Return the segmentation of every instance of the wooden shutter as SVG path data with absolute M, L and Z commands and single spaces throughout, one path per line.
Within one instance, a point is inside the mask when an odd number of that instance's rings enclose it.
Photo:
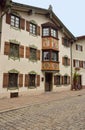
M 57 85 L 57 76 L 54 76 L 54 85 Z
M 29 21 L 26 21 L 26 31 L 28 31 L 29 33 L 30 29 L 30 25 Z
M 28 87 L 29 85 L 29 75 L 27 74 L 25 74 L 25 87 Z
M 79 61 L 79 67 L 83 68 L 83 61 Z
M 21 18 L 20 21 L 20 28 L 24 30 L 25 28 L 25 19 Z
M 75 60 L 73 60 L 73 67 L 75 67 Z
M 23 74 L 19 74 L 19 87 L 23 87 Z
M 37 60 L 40 60 L 40 50 L 37 50 Z
M 68 57 L 68 65 L 70 65 L 70 59 Z
M 37 35 L 40 35 L 40 26 L 37 26 Z
M 9 42 L 5 42 L 4 47 L 4 55 L 9 55 L 10 51 L 10 43 Z
M 64 84 L 64 76 L 62 76 L 62 84 Z
M 8 73 L 4 73 L 3 76 L 3 88 L 7 88 L 8 86 L 9 78 L 9 74 Z
M 22 58 L 24 58 L 24 46 L 20 45 L 22 46 L 19 46 L 19 56 Z
M 6 14 L 6 23 L 9 24 L 10 24 L 11 19 L 11 15 L 7 13 Z
M 40 86 L 40 75 L 37 75 L 37 86 Z
M 30 48 L 28 47 L 26 47 L 26 58 L 29 58 L 30 56 Z
M 64 37 L 62 37 L 62 45 L 64 45 Z
M 64 61 L 64 57 L 62 57 L 62 64 L 64 65 L 65 64 Z

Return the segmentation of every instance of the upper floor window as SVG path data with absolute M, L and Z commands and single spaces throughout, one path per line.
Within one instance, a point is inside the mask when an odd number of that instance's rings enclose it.
M 75 62 L 75 67 L 79 67 L 79 61 L 77 59 Z
M 57 33 L 55 29 L 51 29 L 51 36 L 55 37 L 56 38 L 57 37 Z
M 69 47 L 69 40 L 65 37 L 63 37 L 62 40 L 62 44 L 67 47 Z
M 67 66 L 70 65 L 70 59 L 67 57 L 62 57 L 62 61 L 63 65 Z
M 50 27 L 44 27 L 43 30 L 43 34 L 42 32 L 43 36 L 51 36 L 57 38 L 58 37 L 57 32 L 57 30 Z
M 83 51 L 83 47 L 80 45 L 76 44 L 76 50 L 81 51 Z
M 32 60 L 36 60 L 37 58 L 37 50 L 33 48 L 30 48 L 30 57 Z
M 34 34 L 35 36 L 37 33 L 37 26 L 35 24 L 31 23 L 30 24 L 30 33 Z
M 49 36 L 49 28 L 43 28 L 43 36 Z
M 54 51 L 43 51 L 43 61 L 58 61 L 58 52 Z
M 19 45 L 12 43 L 10 43 L 10 56 L 15 57 L 19 57 Z
M 20 27 L 20 18 L 18 16 L 12 15 L 11 16 L 11 26 L 18 28 Z

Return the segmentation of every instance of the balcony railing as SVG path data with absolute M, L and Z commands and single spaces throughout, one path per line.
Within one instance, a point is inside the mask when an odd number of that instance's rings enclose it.
M 59 62 L 46 61 L 43 61 L 42 64 L 42 70 L 47 71 L 45 70 L 50 71 L 59 71 Z
M 59 50 L 59 45 L 58 40 L 51 37 L 47 37 L 49 38 L 42 38 L 42 49 L 50 49 Z

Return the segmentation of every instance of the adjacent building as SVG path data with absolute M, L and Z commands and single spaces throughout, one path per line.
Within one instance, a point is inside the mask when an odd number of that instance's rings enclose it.
M 30 93 L 32 90 L 33 92 L 40 91 L 57 91 L 58 87 L 60 87 L 63 89 L 69 89 L 71 88 L 72 80 L 72 56 L 76 61 L 78 57 L 74 57 L 77 55 L 75 55 L 76 51 L 75 46 L 78 45 L 82 46 L 83 42 L 83 38 L 78 38 L 77 42 L 74 36 L 66 27 L 55 14 L 52 10 L 51 4 L 48 9 L 44 9 L 36 7 L 25 5 L 18 3 L 12 2 L 11 10 L 6 12 L 2 18 L 2 22 L 0 44 L 0 94 L 2 97 L 5 96 L 11 97 L 20 95 L 23 91 L 24 92 Z M 83 53 L 81 54 L 84 67 L 85 67 L 85 58 L 83 54 L 84 50 L 83 49 Z M 83 81 L 82 83 L 83 87 L 85 85 L 85 81 Z M 73 46 L 73 55 L 71 52 Z M 79 74 L 82 75 L 83 69 L 82 67 L 82 72 Z M 84 75 L 82 77 L 84 80 Z M 75 45 L 74 41 L 76 41 Z

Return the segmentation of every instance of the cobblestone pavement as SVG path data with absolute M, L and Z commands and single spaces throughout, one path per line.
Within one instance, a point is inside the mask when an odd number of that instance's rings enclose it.
M 7 111 L 5 112 L 1 112 L 0 115 L 0 130 L 85 130 L 85 95 L 83 94 L 84 95 L 79 95 L 71 97 L 70 96 L 62 98 L 62 99 L 57 100 L 57 99 L 46 102 L 36 104 L 28 106 L 14 110 Z

